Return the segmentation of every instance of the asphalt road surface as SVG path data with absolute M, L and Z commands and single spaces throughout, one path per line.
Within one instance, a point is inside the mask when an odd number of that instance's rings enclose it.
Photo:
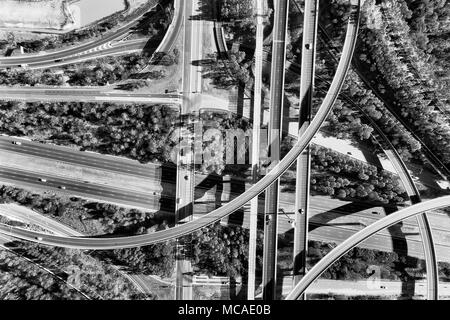
M 177 94 L 146 94 L 134 93 L 123 91 L 106 91 L 105 88 L 89 88 L 55 87 L 37 87 L 0 87 L 0 100 L 7 100 L 33 102 L 50 101 L 69 101 L 90 102 L 143 103 L 148 104 L 152 103 L 177 104 L 181 103 L 181 97 Z

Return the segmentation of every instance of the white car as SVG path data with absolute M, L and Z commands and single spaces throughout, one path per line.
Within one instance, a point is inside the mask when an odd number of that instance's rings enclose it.
M 47 180 L 43 178 L 39 178 L 39 181 L 43 182 L 47 182 Z
M 18 141 L 13 141 L 12 144 L 16 145 L 20 145 L 18 146 L 22 145 L 22 143 Z

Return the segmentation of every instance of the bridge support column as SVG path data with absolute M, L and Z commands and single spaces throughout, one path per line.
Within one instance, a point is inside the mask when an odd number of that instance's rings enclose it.
M 262 0 L 257 0 L 257 13 L 256 20 L 257 24 L 255 58 L 255 73 L 254 96 L 253 125 L 252 148 L 252 173 L 253 183 L 257 183 L 259 176 L 259 170 L 261 134 L 260 126 L 261 122 L 261 115 L 262 103 L 261 105 L 262 69 L 263 40 L 264 22 L 264 6 Z M 250 224 L 249 244 L 248 267 L 248 276 L 247 299 L 250 300 L 254 300 L 255 296 L 256 251 L 257 243 L 257 228 L 258 206 L 259 202 L 257 196 L 250 201 Z
M 275 10 L 272 51 L 270 104 L 269 145 L 271 168 L 280 162 L 280 156 L 281 123 L 284 98 L 285 65 L 286 55 L 286 37 L 289 7 L 289 0 L 279 0 L 274 2 L 275 6 Z M 265 213 L 264 236 L 263 271 L 263 300 L 272 300 L 277 298 L 276 283 L 277 255 L 277 249 L 278 203 L 279 180 L 277 180 L 265 191 Z
M 299 138 L 311 123 L 311 113 L 313 100 L 314 86 L 315 60 L 318 19 L 319 0 L 305 0 L 302 55 L 300 94 L 299 127 Z M 310 147 L 308 146 L 297 160 L 296 185 L 295 219 L 294 242 L 294 256 L 293 285 L 295 286 L 306 273 L 306 261 L 308 246 L 308 224 L 309 204 L 310 182 Z

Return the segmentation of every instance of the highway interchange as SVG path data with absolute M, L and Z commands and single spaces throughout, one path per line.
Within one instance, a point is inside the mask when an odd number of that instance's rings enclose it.
M 244 193 L 224 206 L 192 222 L 161 232 L 157 232 L 153 234 L 133 237 L 125 237 L 118 239 L 109 239 L 110 245 L 106 239 L 65 239 L 61 238 L 54 242 L 48 240 L 52 239 L 56 240 L 58 237 L 51 238 L 44 237 L 40 242 L 51 245 L 58 243 L 75 247 L 90 249 L 96 248 L 101 249 L 112 249 L 122 247 L 132 247 L 164 241 L 184 235 L 186 235 L 222 219 L 242 207 L 254 197 L 261 193 L 284 173 L 303 151 L 317 132 L 331 109 L 344 82 L 351 60 L 357 37 L 358 25 L 358 20 L 354 17 L 359 15 L 359 1 L 356 7 L 356 11 L 351 14 L 349 22 L 342 55 L 334 78 L 329 91 L 320 108 L 310 125 L 300 138 L 296 144 L 282 160 L 264 177 L 257 183 Z M 90 241 L 92 241 L 92 247 L 88 246 Z M 36 240 L 35 236 L 31 239 Z
M 139 246 L 163 241 L 188 234 L 223 218 L 229 215 L 241 207 L 263 191 L 281 176 L 305 149 L 314 135 L 319 129 L 332 107 L 342 86 L 351 61 L 358 31 L 359 1 L 351 0 L 353 10 L 349 22 L 342 55 L 333 81 L 325 99 L 316 115 L 307 129 L 301 133 L 297 143 L 283 159 L 262 179 L 244 193 L 223 206 L 193 221 L 162 232 L 141 236 L 114 238 L 76 238 L 46 235 L 0 225 L 1 231 L 12 236 L 46 244 L 73 248 L 88 249 L 109 249 Z M 337 253 L 333 257 L 339 257 L 347 250 L 382 228 L 411 216 L 424 212 L 424 207 L 428 210 L 448 206 L 449 197 L 417 204 L 380 220 L 354 235 L 333 251 Z M 324 260 L 323 264 L 309 272 L 307 277 L 303 278 L 288 298 L 297 298 L 312 281 L 324 270 L 319 268 L 326 266 L 331 260 Z M 2 170 L 0 174 L 6 179 L 19 180 L 26 184 L 34 184 L 39 177 L 12 170 Z M 90 95 L 104 99 L 121 99 L 122 95 L 118 97 L 111 93 L 106 93 L 93 90 L 83 91 L 67 89 L 64 95 L 70 95 L 74 94 L 73 98 Z M 164 101 L 174 103 L 180 103 L 178 95 L 155 95 L 151 97 L 143 95 L 142 100 L 149 102 Z M 99 159 L 94 161 L 93 165 L 103 169 L 111 170 L 124 170 L 128 172 L 135 169 L 126 165 L 108 164 Z M 53 95 L 59 95 L 63 89 L 54 89 L 55 91 L 43 88 L 34 89 L 33 95 L 42 93 L 43 97 L 37 99 L 47 99 Z M 93 194 L 95 188 L 91 188 L 84 183 L 73 183 L 70 190 L 76 192 L 86 190 Z M 71 183 L 59 178 L 48 180 L 48 186 L 56 188 Z M 64 154 L 59 151 L 54 154 L 54 160 L 67 159 L 66 157 L 70 152 Z M 125 201 L 131 199 L 131 203 L 138 199 L 149 201 L 136 195 L 125 195 Z M 6 92 L 0 94 L 7 99 L 14 99 L 14 89 Z M 114 198 L 120 199 L 120 195 L 111 190 L 105 188 L 104 191 Z M 86 160 L 79 159 L 75 154 L 71 154 L 75 162 L 81 165 L 86 165 Z M 28 145 L 24 145 L 28 150 L 29 154 L 38 154 L 39 151 Z M 0 143 L 6 149 L 11 149 L 11 144 L 1 138 Z M 37 63 L 49 62 L 48 58 L 38 58 Z M 23 92 L 18 89 L 19 95 L 25 95 L 31 92 L 27 89 Z M 274 68 L 284 71 L 284 64 L 281 68 L 275 64 Z M 121 28 L 118 33 L 122 33 L 127 34 Z M 432 292 L 429 296 L 434 296 L 438 293 Z M 133 99 L 142 97 L 132 95 Z M 59 57 L 58 53 L 50 57 Z M 429 252 L 429 247 L 425 252 Z

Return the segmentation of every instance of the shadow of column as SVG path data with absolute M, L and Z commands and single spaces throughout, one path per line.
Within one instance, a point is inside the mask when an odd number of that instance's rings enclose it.
M 395 270 L 399 269 L 401 274 L 400 279 L 402 283 L 401 288 L 401 298 L 411 299 L 415 294 L 415 279 L 409 275 L 405 268 L 408 265 L 401 260 L 407 261 L 411 259 L 416 259 L 408 256 L 408 246 L 406 238 L 402 229 L 403 222 L 394 225 L 387 228 L 392 238 L 393 252 L 398 254 L 399 261 L 395 262 Z M 399 209 L 386 208 L 386 215 L 388 215 L 398 210 Z

